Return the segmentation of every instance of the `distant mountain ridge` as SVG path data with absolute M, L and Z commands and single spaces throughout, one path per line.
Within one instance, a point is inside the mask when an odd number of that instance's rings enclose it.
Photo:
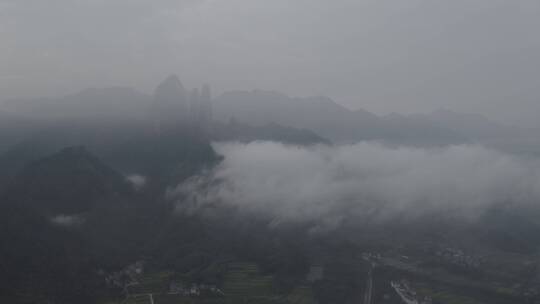
M 506 125 L 492 120 L 480 114 L 461 113 L 448 110 L 438 110 L 430 113 L 406 115 L 393 113 L 389 115 L 379 116 L 363 109 L 351 110 L 324 96 L 302 98 L 292 97 L 273 91 L 253 90 L 255 91 L 237 91 L 227 92 L 214 99 L 215 117 L 223 121 L 234 118 L 241 122 L 261 125 L 272 123 L 303 129 L 308 129 L 337 143 L 342 143 L 371 140 L 408 145 L 442 145 L 468 143 L 480 143 L 502 149 L 517 150 L 540 151 L 540 141 L 535 130 Z
M 6 112 L 20 115 L 25 117 L 47 119 L 64 118 L 68 117 L 80 119 L 145 119 L 148 114 L 152 99 L 149 95 L 140 92 L 132 88 L 126 87 L 107 87 L 105 88 L 88 88 L 76 93 L 60 97 L 54 98 L 18 99 L 12 99 L 4 101 L 0 108 Z
M 329 145 L 331 142 L 310 130 L 287 127 L 273 123 L 261 126 L 253 126 L 236 122 L 233 120 L 226 124 L 224 123 L 216 123 L 212 139 L 216 141 L 235 141 L 242 142 L 265 141 L 274 141 L 286 144 L 299 145 L 313 145 L 322 144 Z
M 479 142 L 496 147 L 502 148 L 540 151 L 540 141 L 536 136 L 536 131 L 502 124 L 478 114 L 459 113 L 448 110 L 440 110 L 425 114 L 414 114 L 410 115 L 394 114 L 379 116 L 363 109 L 351 110 L 337 103 L 328 97 L 320 96 L 301 98 L 288 96 L 274 91 L 253 90 L 225 92 L 212 100 L 214 120 L 227 124 L 232 118 L 241 124 L 259 128 L 273 125 L 311 131 L 322 138 L 326 138 L 336 143 L 347 143 L 368 140 L 373 140 L 406 145 L 442 145 Z M 5 114 L 0 114 L 13 121 L 15 116 L 45 119 L 65 118 L 96 120 L 150 120 L 152 106 L 156 98 L 129 88 L 113 87 L 114 88 L 89 89 L 57 99 L 13 100 L 8 101 L 1 107 Z M 155 95 L 164 97 L 159 100 L 163 103 L 164 117 L 187 111 L 187 91 L 176 76 L 170 76 L 157 87 Z M 167 111 L 168 97 L 178 101 L 178 105 L 183 111 Z
M 237 91 L 226 93 L 215 99 L 216 117 L 225 120 L 235 117 L 240 121 L 251 124 L 257 123 L 264 124 L 272 122 L 292 127 L 309 129 L 325 137 L 337 142 L 347 142 L 363 140 L 388 140 L 392 141 L 403 140 L 422 143 L 427 141 L 434 142 L 450 143 L 465 142 L 467 138 L 458 133 L 424 121 L 419 121 L 413 118 L 401 117 L 400 120 L 386 119 L 364 110 L 352 111 L 336 103 L 327 97 L 292 98 L 276 92 L 256 91 Z

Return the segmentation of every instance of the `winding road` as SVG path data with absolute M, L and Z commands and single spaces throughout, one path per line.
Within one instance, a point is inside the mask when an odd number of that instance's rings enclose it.
M 372 302 L 372 297 L 373 279 L 372 275 L 373 269 L 373 267 L 370 263 L 370 268 L 368 272 L 368 278 L 366 282 L 366 288 L 364 293 L 364 297 L 363 304 L 371 304 Z

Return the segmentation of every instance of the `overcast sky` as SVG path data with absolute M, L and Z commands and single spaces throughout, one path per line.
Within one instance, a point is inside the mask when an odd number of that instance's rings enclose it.
M 201 0 L 0 0 L 0 99 L 18 96 L 56 95 L 73 92 L 86 87 L 121 85 L 133 86 L 148 92 L 169 73 L 177 73 L 188 87 L 210 82 L 217 91 L 233 89 L 274 89 L 296 96 L 326 95 L 351 108 L 362 108 L 379 113 L 398 112 L 425 112 L 441 108 L 480 113 L 508 122 L 540 126 L 540 46 L 540 1 L 534 0 Z

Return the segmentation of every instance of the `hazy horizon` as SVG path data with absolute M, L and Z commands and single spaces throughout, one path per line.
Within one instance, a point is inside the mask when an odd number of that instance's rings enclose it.
M 351 109 L 361 108 L 380 114 L 392 113 L 424 113 L 443 108 L 461 112 L 479 113 L 510 124 L 538 126 L 540 68 L 540 39 L 535 32 L 539 25 L 540 3 L 533 1 L 510 2 L 497 0 L 457 1 L 440 3 L 418 0 L 395 3 L 375 1 L 288 1 L 236 0 L 224 2 L 212 0 L 156 1 L 77 1 L 57 0 L 49 2 L 0 0 L 0 78 L 1 100 L 17 97 L 35 97 L 63 95 L 89 87 L 129 86 L 148 93 L 168 74 L 176 72 L 188 88 L 209 82 L 217 93 L 232 90 L 275 90 L 294 96 L 324 95 Z

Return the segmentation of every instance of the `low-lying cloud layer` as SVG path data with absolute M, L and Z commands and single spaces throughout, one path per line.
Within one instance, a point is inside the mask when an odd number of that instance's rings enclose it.
M 244 212 L 268 215 L 277 223 L 310 221 L 323 222 L 331 228 L 345 220 L 362 221 L 375 221 L 394 218 L 413 218 L 434 212 L 471 219 L 477 217 L 490 207 L 499 204 L 534 204 L 540 197 L 540 168 L 536 163 L 474 145 L 464 145 L 433 149 L 405 148 L 390 148 L 374 143 L 363 143 L 341 146 L 295 147 L 272 142 L 257 142 L 248 144 L 229 143 L 214 145 L 218 152 L 225 156 L 223 163 L 214 170 L 205 175 L 194 178 L 170 191 L 169 195 L 181 201 L 178 208 L 183 212 L 194 212 L 222 205 L 236 207 Z
M 70 227 L 79 226 L 83 224 L 85 220 L 82 216 L 78 215 L 64 215 L 60 214 L 55 216 L 51 218 L 50 219 L 51 222 L 56 225 L 66 227 Z
M 137 174 L 131 174 L 133 175 L 128 175 L 126 178 L 129 183 L 131 183 L 131 184 L 136 191 L 138 191 L 142 189 L 146 186 L 147 182 L 147 178 L 144 176 Z

